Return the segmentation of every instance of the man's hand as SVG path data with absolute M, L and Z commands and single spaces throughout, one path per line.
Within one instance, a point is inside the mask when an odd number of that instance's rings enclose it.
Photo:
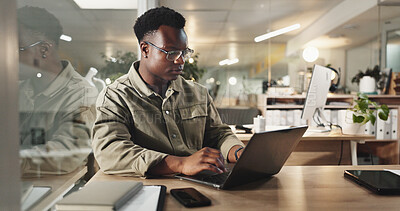
M 207 147 L 205 147 L 198 151 L 192 155 L 183 159 L 182 166 L 182 168 L 180 172 L 186 175 L 194 175 L 204 170 L 208 170 L 212 171 L 216 173 L 221 173 L 226 172 L 226 170 L 224 164 L 224 160 L 223 156 L 219 150 Z
M 224 164 L 224 159 L 220 151 L 216 149 L 205 147 L 190 156 L 186 157 L 181 157 L 169 155 L 159 163 L 149 169 L 149 174 L 156 175 L 163 175 L 177 173 L 182 173 L 186 175 L 194 175 L 204 170 L 209 170 L 218 173 L 222 173 L 226 171 Z

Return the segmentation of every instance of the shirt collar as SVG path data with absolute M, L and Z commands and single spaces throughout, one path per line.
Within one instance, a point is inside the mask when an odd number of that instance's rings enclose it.
M 43 95 L 48 96 L 50 97 L 56 93 L 60 90 L 64 88 L 70 81 L 72 77 L 72 73 L 74 70 L 71 63 L 68 61 L 61 61 L 62 64 L 64 68 L 55 79 L 42 93 Z
M 156 94 L 154 91 L 149 88 L 140 76 L 138 71 L 140 65 L 140 61 L 135 61 L 132 65 L 129 71 L 129 76 L 128 76 L 134 89 L 143 97 L 143 95 L 147 97 L 151 95 Z M 177 92 L 178 92 L 182 91 L 182 87 L 180 85 L 184 79 L 180 76 L 175 80 L 171 81 L 171 82 L 167 90 L 171 89 Z

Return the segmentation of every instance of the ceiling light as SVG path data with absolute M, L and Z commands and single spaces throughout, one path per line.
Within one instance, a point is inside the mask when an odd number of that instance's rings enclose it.
M 266 34 L 258 36 L 253 40 L 256 42 L 260 42 L 267 39 L 283 34 L 297 29 L 300 28 L 300 24 L 295 24 L 290 26 L 271 32 L 270 32 Z
M 60 39 L 65 41 L 70 42 L 72 39 L 72 37 L 67 35 L 62 34 L 60 37 Z
M 303 52 L 303 57 L 306 62 L 313 62 L 318 59 L 319 53 L 318 49 L 314 47 L 306 47 Z
M 107 85 L 111 84 L 111 79 L 110 78 L 106 78 L 105 81 L 105 82 Z
M 229 84 L 232 85 L 236 85 L 237 81 L 236 77 L 230 77 L 228 80 Z
M 75 3 L 82 9 L 126 9 L 124 10 L 131 9 L 137 9 L 137 0 L 120 0 L 116 1 L 102 0 L 74 0 Z
M 239 59 L 237 58 L 233 59 L 226 59 L 219 62 L 220 67 L 221 66 L 225 65 L 229 65 L 234 64 L 239 62 Z
M 227 65 L 229 61 L 229 59 L 226 59 L 219 62 L 219 64 L 220 66 Z

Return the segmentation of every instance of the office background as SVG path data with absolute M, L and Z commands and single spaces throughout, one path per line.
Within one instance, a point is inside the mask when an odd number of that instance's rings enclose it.
M 82 76 L 86 76 L 90 68 L 96 68 L 99 72 L 96 77 L 107 83 L 109 77 L 101 72 L 106 60 L 118 62 L 117 58 L 118 50 L 123 54 L 130 51 L 137 55 L 137 41 L 133 33 L 132 26 L 139 12 L 155 5 L 171 7 L 184 15 L 187 21 L 185 29 L 188 35 L 189 45 L 198 55 L 198 66 L 208 71 L 198 81 L 213 91 L 217 106 L 221 107 L 241 105 L 245 106 L 253 100 L 252 96 L 263 93 L 263 82 L 275 83 L 292 87 L 298 93 L 305 91 L 304 78 L 313 64 L 331 65 L 342 70 L 341 91 L 345 93 L 357 91 L 359 86 L 351 82 L 351 78 L 359 71 L 379 65 L 383 68 L 392 67 L 394 72 L 400 72 L 400 10 L 399 1 L 391 0 L 335 0 L 331 1 L 311 0 L 221 0 L 217 1 L 207 0 L 198 1 L 194 0 L 126 1 L 127 5 L 121 5 L 122 9 L 86 8 L 77 1 L 67 0 L 42 0 L 38 1 L 14 0 L 5 0 L 0 3 L 1 24 L 0 75 L 1 90 L 0 117 L 2 144 L 0 158 L 1 179 L 0 184 L 3 188 L 0 195 L 1 204 L 12 204 L 18 201 L 19 189 L 14 188 L 19 184 L 19 162 L 18 127 L 18 109 L 17 105 L 18 87 L 18 40 L 16 20 L 16 9 L 26 5 L 44 8 L 55 15 L 59 20 L 64 29 L 64 34 L 70 37 L 70 41 L 60 40 L 59 53 L 63 59 L 68 59 Z M 300 28 L 262 42 L 255 42 L 254 37 L 289 26 L 300 23 Z M 310 46 L 318 48 L 319 58 L 312 62 L 305 62 L 302 55 L 304 49 Z M 239 62 L 228 65 L 218 64 L 226 59 Z

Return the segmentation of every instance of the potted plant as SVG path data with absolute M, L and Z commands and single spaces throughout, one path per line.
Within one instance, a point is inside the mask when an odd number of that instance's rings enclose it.
M 186 62 L 184 66 L 183 74 L 182 75 L 186 80 L 190 80 L 197 81 L 201 78 L 206 71 L 205 69 L 201 68 L 199 68 L 197 64 L 198 62 L 198 60 L 199 54 L 196 54 L 191 57 L 193 59 L 192 62 Z
M 375 110 L 379 118 L 385 121 L 388 119 L 389 114 L 389 110 L 388 106 L 384 104 L 380 105 L 370 100 L 367 95 L 362 93 L 357 93 L 358 99 L 355 99 L 353 107 L 348 109 L 350 111 L 346 113 L 345 124 L 342 126 L 343 134 L 352 134 L 363 133 L 366 123 L 370 121 L 373 126 L 376 121 Z
M 133 62 L 137 60 L 137 57 L 136 53 L 132 52 L 127 52 L 117 51 L 113 56 L 109 57 L 104 54 L 106 53 L 101 53 L 101 56 L 104 60 L 105 64 L 106 65 L 101 68 L 100 69 L 99 73 L 100 77 L 104 79 L 109 78 L 112 82 L 121 76 L 127 73 L 129 70 Z
M 351 82 L 353 83 L 357 83 L 359 86 L 359 91 L 362 93 L 376 94 L 376 88 L 383 88 L 383 84 L 380 84 L 384 82 L 382 79 L 385 77 L 385 74 L 381 73 L 380 69 L 378 65 L 376 65 L 373 69 L 367 68 L 368 69 L 364 72 L 360 71 L 352 78 Z

